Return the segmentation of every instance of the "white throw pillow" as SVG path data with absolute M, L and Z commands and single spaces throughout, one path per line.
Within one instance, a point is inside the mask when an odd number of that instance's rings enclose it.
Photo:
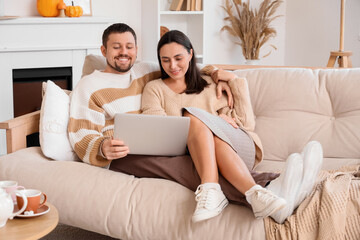
M 67 93 L 59 87 L 53 81 L 48 80 L 45 86 L 45 82 L 43 85 L 44 94 L 41 107 L 40 116 L 40 143 L 41 149 L 44 155 L 52 159 L 62 161 L 75 161 L 79 160 L 72 148 L 69 141 L 67 128 L 69 119 L 69 109 L 70 99 Z

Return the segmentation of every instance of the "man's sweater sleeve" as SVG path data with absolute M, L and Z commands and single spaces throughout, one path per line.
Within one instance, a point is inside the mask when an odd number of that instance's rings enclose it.
M 84 89 L 77 88 L 72 93 L 70 107 L 70 118 L 68 128 L 70 142 L 74 150 L 78 156 L 83 161 L 92 165 L 103 167 L 108 165 L 111 161 L 104 158 L 99 154 L 99 148 L 103 140 L 111 136 L 113 131 L 113 125 L 105 127 L 106 123 L 105 116 L 102 108 L 98 107 L 94 101 Z

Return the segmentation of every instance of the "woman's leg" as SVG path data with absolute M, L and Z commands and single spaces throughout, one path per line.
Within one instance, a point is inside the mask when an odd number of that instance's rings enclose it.
M 184 116 L 190 117 L 190 125 L 188 139 L 187 143 L 190 154 L 201 180 L 201 183 L 195 192 L 197 204 L 195 211 L 192 217 L 192 222 L 199 222 L 216 216 L 221 213 L 224 208 L 228 205 L 228 201 L 223 193 L 219 184 L 219 177 L 215 154 L 215 149 L 213 133 L 210 129 L 197 118 L 185 111 Z
M 250 203 L 256 218 L 263 218 L 269 216 L 274 213 L 285 207 L 286 201 L 282 198 L 276 195 L 272 192 L 256 184 L 248 169 L 243 161 L 233 149 L 225 142 L 219 138 L 215 136 L 214 138 L 215 146 L 215 151 L 217 163 L 220 171 L 223 176 L 238 190 L 246 196 L 246 200 Z
M 246 165 L 240 157 L 227 143 L 215 136 L 214 138 L 215 146 L 215 154 L 218 167 L 221 174 L 239 191 L 243 194 L 252 187 L 256 185 L 256 184 Z
M 201 179 L 202 183 L 195 192 L 196 196 L 197 206 L 192 219 L 195 222 L 207 219 L 217 215 L 227 206 L 228 202 L 218 183 L 218 165 L 223 176 L 241 192 L 245 194 L 247 200 L 251 205 L 256 218 L 264 218 L 283 208 L 286 204 L 285 200 L 277 196 L 270 191 L 256 184 L 249 172 L 245 164 L 230 146 L 217 137 L 214 137 L 212 132 L 204 123 L 194 116 L 189 113 L 185 112 L 184 115 L 190 117 L 190 126 L 188 140 L 188 146 L 190 153 Z
M 219 179 L 215 151 L 214 139 L 213 134 L 210 129 L 197 118 L 185 111 L 184 116 L 190 117 L 190 125 L 187 144 L 190 154 L 201 180 L 201 184 L 206 183 L 218 183 Z

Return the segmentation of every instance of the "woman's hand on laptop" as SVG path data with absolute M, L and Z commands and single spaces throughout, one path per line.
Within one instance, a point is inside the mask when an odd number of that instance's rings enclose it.
M 111 160 L 125 157 L 129 153 L 129 149 L 128 146 L 125 145 L 123 141 L 117 139 L 109 138 L 104 140 L 102 146 L 101 145 L 101 150 L 104 156 L 109 160 Z

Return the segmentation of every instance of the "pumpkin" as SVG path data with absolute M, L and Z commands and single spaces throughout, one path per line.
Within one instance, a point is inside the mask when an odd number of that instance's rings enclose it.
M 58 8 L 57 7 L 61 0 L 37 0 L 37 9 L 40 15 L 44 17 L 57 17 L 59 14 L 60 13 Z
M 65 11 L 65 15 L 69 17 L 78 17 L 82 16 L 83 12 L 83 9 L 79 6 L 74 6 L 73 0 L 72 2 L 72 6 L 67 6 Z
M 57 6 L 57 7 L 59 10 L 64 9 L 65 11 L 66 7 L 66 4 L 62 1 L 64 0 L 60 0 L 60 1 Z

